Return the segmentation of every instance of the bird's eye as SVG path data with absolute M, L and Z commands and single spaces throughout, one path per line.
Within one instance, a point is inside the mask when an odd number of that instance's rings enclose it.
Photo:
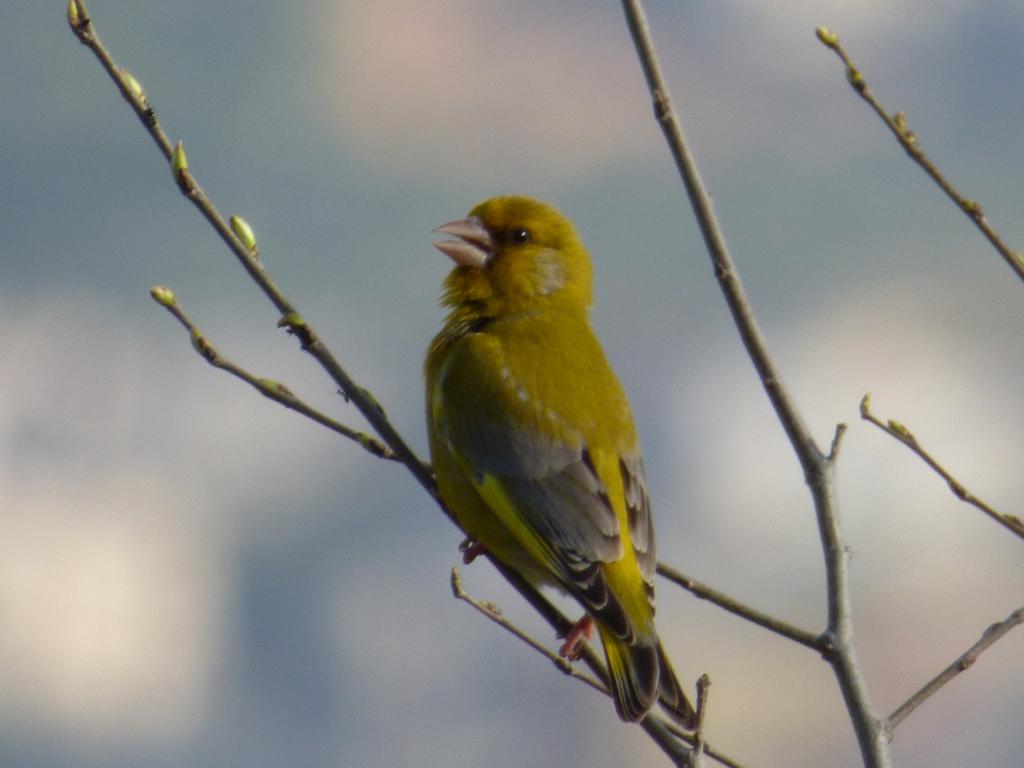
M 512 229 L 509 234 L 509 241 L 514 244 L 519 245 L 524 244 L 530 241 L 531 236 L 528 229 L 519 227 Z

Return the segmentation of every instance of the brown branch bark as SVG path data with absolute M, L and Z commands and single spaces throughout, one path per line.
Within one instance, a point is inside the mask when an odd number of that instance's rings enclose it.
M 1005 619 L 989 626 L 983 633 L 980 639 L 894 711 L 884 722 L 884 728 L 890 739 L 895 728 L 911 713 L 946 684 L 973 665 L 981 654 L 1014 628 L 1024 622 L 1024 606 L 1016 610 Z
M 918 442 L 917 438 L 901 423 L 891 419 L 884 422 L 877 418 L 870 410 L 870 394 L 866 394 L 861 400 L 860 413 L 862 418 L 880 429 L 907 447 L 920 458 L 945 481 L 953 494 L 962 501 L 973 506 L 1017 536 L 1024 539 L 1024 522 L 1019 517 L 1000 512 L 973 494 Z
M 847 80 L 856 93 L 869 105 L 891 132 L 909 157 L 917 164 L 973 223 L 1019 278 L 1024 281 L 1024 256 L 1010 249 L 988 221 L 979 203 L 962 195 L 931 160 L 920 146 L 917 135 L 909 129 L 904 112 L 889 113 L 870 88 L 861 70 L 857 68 L 833 31 L 824 27 L 818 27 L 816 31 L 819 40 L 839 57 L 846 69 Z
M 843 545 L 834 492 L 834 463 L 837 439 L 828 454 L 823 453 L 813 438 L 772 359 L 736 270 L 697 168 L 686 142 L 658 61 L 645 13 L 639 0 L 622 0 L 625 14 L 653 102 L 655 117 L 662 130 L 687 192 L 705 242 L 715 274 L 739 334 L 779 420 L 800 462 L 813 500 L 826 567 L 828 614 L 827 628 L 822 637 L 825 657 L 834 671 L 855 731 L 865 766 L 879 768 L 890 765 L 888 745 L 879 719 L 874 712 L 860 666 L 854 643 L 846 549 Z
M 355 442 L 376 457 L 389 460 L 396 460 L 395 454 L 386 446 L 374 437 L 349 427 L 331 418 L 310 406 L 292 393 L 286 385 L 271 379 L 256 376 L 220 354 L 206 336 L 202 333 L 183 309 L 170 289 L 160 286 L 150 289 L 151 296 L 173 316 L 188 331 L 193 349 L 211 365 L 226 372 L 247 383 L 266 397 Z
M 658 562 L 657 571 L 660 575 L 698 597 L 709 601 L 725 610 L 781 636 L 820 652 L 825 652 L 825 647 L 820 636 L 767 614 L 686 575 L 671 566 Z

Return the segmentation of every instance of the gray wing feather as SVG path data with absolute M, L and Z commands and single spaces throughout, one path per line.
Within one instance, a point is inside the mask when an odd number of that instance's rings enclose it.
M 617 519 L 610 505 L 604 485 L 594 472 L 581 437 L 572 443 L 549 437 L 541 430 L 527 431 L 484 418 L 470 425 L 449 425 L 450 439 L 478 474 L 478 483 L 488 474 L 500 478 L 506 491 L 534 530 L 570 559 L 598 562 L 614 561 L 622 555 Z
M 620 458 L 620 469 L 623 477 L 625 497 L 631 538 L 641 572 L 647 584 L 652 586 L 656 567 L 656 557 L 653 524 L 642 459 L 638 452 Z
M 608 562 L 619 559 L 622 555 L 622 545 L 619 535 L 618 524 L 602 483 L 588 468 L 581 454 L 579 459 L 547 477 L 535 478 L 521 476 L 506 476 L 502 478 L 504 487 L 535 530 L 573 561 Z

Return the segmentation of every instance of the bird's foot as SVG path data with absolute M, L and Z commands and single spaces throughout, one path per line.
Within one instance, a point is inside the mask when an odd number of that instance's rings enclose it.
M 578 660 L 582 654 L 581 646 L 584 641 L 592 639 L 594 632 L 594 621 L 589 612 L 579 619 L 565 636 L 565 641 L 559 650 L 559 655 L 570 660 Z
M 483 544 L 467 536 L 459 545 L 459 550 L 462 554 L 463 564 L 468 565 L 471 563 L 479 556 L 485 553 L 486 549 Z

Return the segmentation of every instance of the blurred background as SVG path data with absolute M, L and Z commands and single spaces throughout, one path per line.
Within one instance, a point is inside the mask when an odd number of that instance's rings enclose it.
M 94 58 L 68 31 L 63 3 L 10 3 L 0 27 L 0 308 L 0 764 L 7 766 L 474 766 L 667 764 L 640 729 L 618 723 L 608 700 L 555 672 L 543 658 L 451 598 L 447 582 L 460 536 L 408 474 L 270 402 L 196 357 L 183 330 L 147 296 L 151 284 L 168 284 L 220 352 L 354 425 L 361 421 L 294 341 L 275 328 L 276 314 L 173 184 L 165 163 Z M 661 137 L 618 4 L 429 0 L 282 3 L 90 0 L 95 25 L 117 61 L 139 78 L 171 138 L 184 140 L 195 176 L 225 214 L 242 213 L 254 226 L 267 268 L 360 383 L 372 389 L 414 448 L 425 453 L 420 360 L 443 315 L 436 302 L 448 262 L 431 247 L 431 229 L 496 193 L 521 192 L 551 201 L 574 219 L 596 262 L 595 324 L 633 402 L 646 458 L 663 561 L 813 631 L 824 627 L 823 568 L 814 517 L 800 471 L 734 332 Z M 840 62 L 813 37 L 815 24 L 833 26 L 888 109 L 903 109 L 925 149 L 1017 249 L 1023 246 L 1024 7 L 1016 0 L 969 4 L 944 0 L 731 2 L 650 2 L 648 12 L 680 115 L 773 353 L 817 438 L 826 445 L 838 421 L 850 423 L 838 470 L 840 508 L 850 549 L 857 641 L 874 704 L 885 715 L 1024 600 L 1024 543 L 961 502 L 908 451 L 857 417 L 858 401 L 871 390 L 878 415 L 903 421 L 970 489 L 1004 511 L 1023 514 L 1024 285 L 903 152 L 846 84 Z M 858 751 L 831 671 L 814 655 L 660 583 L 658 624 L 677 670 L 691 682 L 704 671 L 712 677 L 709 738 L 745 765 L 859 766 Z M 1024 630 L 1016 630 L 900 726 L 892 749 L 898 765 L 1006 767 L 1024 751 Z M 464 569 L 465 586 L 556 647 L 551 633 L 483 561 Z

